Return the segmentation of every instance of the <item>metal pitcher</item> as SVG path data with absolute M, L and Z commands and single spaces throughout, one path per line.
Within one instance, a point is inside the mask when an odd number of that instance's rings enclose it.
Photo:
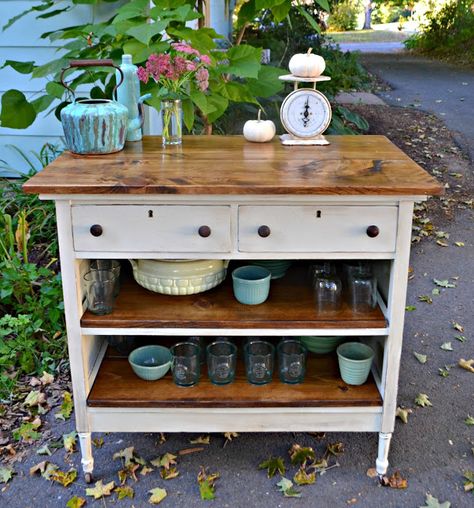
M 74 91 L 64 82 L 64 73 L 72 68 L 80 68 L 96 66 L 103 66 L 114 67 L 119 73 L 121 78 L 114 87 L 113 94 L 115 98 L 117 89 L 123 81 L 123 74 L 120 68 L 114 64 L 112 60 L 72 60 L 68 67 L 62 70 L 61 79 L 63 86 L 71 92 L 74 98 L 73 102 L 61 110 L 61 120 L 66 140 L 66 146 L 72 152 L 79 154 L 106 154 L 116 152 L 123 149 L 126 137 L 128 120 L 128 108 L 114 100 L 104 99 L 84 99 L 76 100 Z

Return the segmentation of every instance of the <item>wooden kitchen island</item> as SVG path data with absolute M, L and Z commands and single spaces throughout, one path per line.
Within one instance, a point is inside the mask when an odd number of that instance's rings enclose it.
M 69 351 L 77 426 L 86 478 L 90 482 L 93 469 L 90 432 L 367 431 L 380 433 L 376 467 L 379 474 L 387 472 L 389 444 L 394 427 L 414 201 L 443 193 L 441 185 L 383 136 L 328 136 L 330 146 L 282 146 L 277 139 L 267 144 L 251 144 L 239 136 L 189 136 L 178 146 L 161 147 L 161 138 L 147 137 L 115 154 L 85 157 L 66 153 L 24 185 L 24 191 L 56 202 L 56 207 Z M 243 339 L 247 336 L 354 336 L 369 344 L 376 351 L 371 376 L 363 386 L 347 386 L 340 378 L 335 355 L 309 356 L 305 382 L 299 385 L 284 385 L 277 380 L 261 387 L 248 384 L 241 366 L 232 385 L 214 387 L 203 372 L 199 385 L 191 388 L 175 387 L 169 374 L 157 382 L 146 382 L 133 375 L 126 358 L 108 352 L 107 335 L 154 336 L 158 342 L 174 336 L 231 336 Z M 112 314 L 97 316 L 87 311 L 82 280 L 91 259 L 285 259 L 298 260 L 283 279 L 273 281 L 268 301 L 255 307 L 239 304 L 233 297 L 229 273 L 223 284 L 205 293 L 187 296 L 170 296 L 152 293 L 125 277 Z M 377 308 L 365 314 L 356 314 L 346 303 L 336 315 L 317 314 L 305 264 L 318 260 L 372 260 L 379 289 Z

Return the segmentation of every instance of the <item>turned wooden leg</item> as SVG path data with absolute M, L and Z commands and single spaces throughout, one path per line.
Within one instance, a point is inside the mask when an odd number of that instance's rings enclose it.
M 384 475 L 387 471 L 389 463 L 388 460 L 388 456 L 392 434 L 393 433 L 388 433 L 380 432 L 379 435 L 378 451 L 378 455 L 376 461 L 376 470 L 379 476 Z
M 92 453 L 92 447 L 91 432 L 85 433 L 78 433 L 79 439 L 82 458 L 81 462 L 86 482 L 87 483 L 91 483 L 94 464 L 94 461 Z

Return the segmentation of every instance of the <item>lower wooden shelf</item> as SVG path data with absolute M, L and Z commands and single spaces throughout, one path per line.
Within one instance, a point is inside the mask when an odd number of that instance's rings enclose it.
M 174 384 L 170 373 L 158 381 L 150 382 L 139 379 L 133 372 L 126 358 L 106 357 L 103 361 L 87 401 L 88 407 L 168 408 L 198 408 L 207 407 L 211 408 L 274 407 L 347 407 L 382 406 L 382 399 L 372 377 L 362 386 L 350 386 L 343 382 L 339 375 L 337 360 L 334 355 L 325 355 L 320 357 L 308 356 L 306 377 L 304 383 L 297 385 L 288 385 L 280 382 L 275 372 L 273 382 L 262 386 L 256 386 L 247 382 L 242 364 L 239 360 L 235 381 L 226 386 L 215 386 L 209 380 L 206 371 L 202 372 L 199 384 L 193 387 L 183 388 Z

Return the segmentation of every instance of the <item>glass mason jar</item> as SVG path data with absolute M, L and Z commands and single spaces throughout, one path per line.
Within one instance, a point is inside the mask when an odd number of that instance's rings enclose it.
M 162 129 L 162 142 L 163 146 L 170 145 L 177 145 L 182 143 L 182 107 L 181 100 L 177 99 L 175 100 L 163 100 L 161 103 Z

